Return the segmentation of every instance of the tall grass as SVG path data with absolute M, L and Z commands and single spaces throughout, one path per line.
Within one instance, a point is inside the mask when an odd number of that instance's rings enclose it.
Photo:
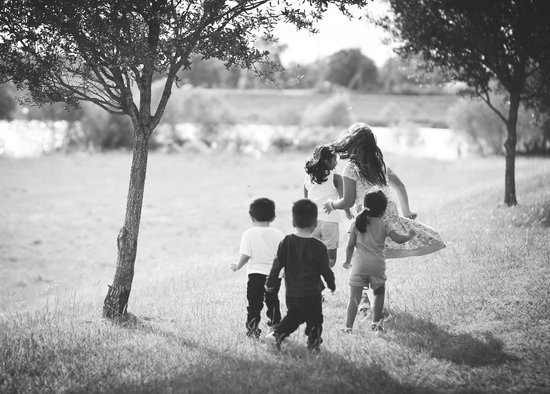
M 0 193 L 0 201 L 22 211 L 2 216 L 2 235 L 11 234 L 10 244 L 0 240 L 4 255 L 17 256 L 16 249 L 30 246 L 17 240 L 40 238 L 50 254 L 42 257 L 51 265 L 60 258 L 65 264 L 48 272 L 64 277 L 66 271 L 86 272 L 86 279 L 75 280 L 67 294 L 27 305 L 27 309 L 9 298 L 3 300 L 4 313 L 0 321 L 0 392 L 182 392 L 186 393 L 345 392 L 423 393 L 438 392 L 549 392 L 550 326 L 549 292 L 550 162 L 539 159 L 517 161 L 518 207 L 502 207 L 502 160 L 476 160 L 448 162 L 387 156 L 388 161 L 408 187 L 412 207 L 419 212 L 419 220 L 440 229 L 448 248 L 430 256 L 388 261 L 388 304 L 395 316 L 382 335 L 373 335 L 368 324 L 357 321 L 353 335 L 341 334 L 348 294 L 346 272 L 338 264 L 335 268 L 337 291 L 324 302 L 324 342 L 320 355 L 307 352 L 303 327 L 286 341 L 280 354 L 261 341 L 247 339 L 244 333 L 246 277 L 244 272 L 231 273 L 229 265 L 236 257 L 239 236 L 249 224 L 246 212 L 249 199 L 259 195 L 271 196 L 277 203 L 277 227 L 290 232 L 290 202 L 300 197 L 304 157 L 293 154 L 271 156 L 263 160 L 225 156 L 151 156 L 135 278 L 130 301 L 130 319 L 116 323 L 99 318 L 105 287 L 102 269 L 78 267 L 78 255 L 97 252 L 101 260 L 114 259 L 113 245 L 101 244 L 106 239 L 114 243 L 124 204 L 126 157 L 117 155 L 82 157 L 49 157 L 27 162 L 0 161 L 0 177 L 8 192 Z M 6 269 L 9 259 L 2 258 L 3 273 L 25 276 L 19 271 Z M 83 282 L 101 281 L 103 285 L 85 292 Z M 43 208 L 24 212 L 38 200 Z M 63 211 L 67 222 L 53 220 Z M 30 266 L 26 268 L 35 275 L 41 270 Z M 52 183 L 52 177 L 69 181 Z M 52 238 L 43 232 L 53 230 Z

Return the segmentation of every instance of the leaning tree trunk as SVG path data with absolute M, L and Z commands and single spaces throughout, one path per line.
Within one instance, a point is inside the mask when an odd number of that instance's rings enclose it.
M 134 141 L 133 156 L 131 169 L 125 221 L 117 237 L 118 255 L 115 276 L 104 301 L 103 316 L 107 318 L 112 318 L 125 315 L 127 311 L 127 306 L 133 280 L 139 230 L 142 206 L 146 173 L 148 153 L 148 138 L 143 130 L 136 130 L 136 136 Z
M 505 147 L 506 167 L 505 172 L 505 190 L 504 201 L 507 206 L 517 205 L 515 181 L 515 164 L 517 135 L 517 125 L 519 105 L 520 101 L 518 95 L 511 94 L 510 99 L 510 103 L 509 114 L 507 124 L 507 138 L 504 145 Z

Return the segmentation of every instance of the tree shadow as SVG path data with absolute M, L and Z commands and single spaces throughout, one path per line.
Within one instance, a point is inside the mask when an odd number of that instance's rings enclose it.
M 509 361 L 519 361 L 517 357 L 507 353 L 503 350 L 504 346 L 503 342 L 494 336 L 491 332 L 457 333 L 450 332 L 429 321 L 419 318 L 407 313 L 398 313 L 394 321 L 387 325 L 393 329 L 397 341 L 404 346 L 425 351 L 435 358 L 452 362 L 456 364 L 464 364 L 474 367 L 503 364 Z
M 281 352 L 262 340 L 246 339 L 254 349 L 250 351 L 250 356 L 206 344 L 154 325 L 142 321 L 127 328 L 138 330 L 160 336 L 173 343 L 174 348 L 200 352 L 200 356 L 194 356 L 184 360 L 177 372 L 160 375 L 155 374 L 140 382 L 117 382 L 117 386 L 109 387 L 107 391 L 121 393 L 146 393 L 161 392 L 196 393 L 241 393 L 290 392 L 294 393 L 307 392 L 324 393 L 347 392 L 422 393 L 431 394 L 437 392 L 432 389 L 399 382 L 378 364 L 356 364 L 339 354 L 323 348 L 320 353 L 309 352 L 305 344 L 289 340 L 284 343 Z M 86 392 L 95 384 L 91 382 L 87 389 L 71 388 L 71 392 Z

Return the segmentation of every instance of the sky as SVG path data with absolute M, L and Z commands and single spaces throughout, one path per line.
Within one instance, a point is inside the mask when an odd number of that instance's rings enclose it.
M 291 25 L 278 25 L 275 35 L 281 44 L 287 44 L 287 49 L 280 55 L 284 66 L 292 62 L 303 64 L 308 64 L 334 53 L 342 49 L 355 48 L 360 48 L 364 55 L 369 57 L 380 67 L 388 58 L 394 56 L 391 48 L 383 42 L 384 33 L 378 28 L 365 20 L 350 20 L 339 12 L 334 6 L 329 6 L 323 20 L 315 26 L 320 30 L 317 34 L 311 34 L 306 31 L 298 31 Z M 379 0 L 375 0 L 366 7 L 370 15 L 381 15 L 385 10 L 385 5 Z M 354 15 L 359 16 L 366 12 L 357 10 Z

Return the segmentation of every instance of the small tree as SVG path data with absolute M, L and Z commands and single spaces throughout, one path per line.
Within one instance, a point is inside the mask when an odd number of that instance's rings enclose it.
M 115 275 L 104 302 L 103 315 L 110 318 L 126 314 L 133 279 L 146 173 L 149 141 L 164 112 L 179 70 L 191 67 L 193 56 L 221 59 L 226 66 L 252 69 L 268 60 L 269 52 L 259 50 L 253 45 L 257 39 L 272 40 L 272 32 L 277 22 L 289 22 L 300 28 L 313 29 L 314 23 L 320 19 L 328 4 L 332 3 L 349 16 L 348 7 L 352 5 L 365 6 L 368 0 L 339 0 L 331 1 L 311 0 L 306 2 L 257 0 L 224 1 L 216 0 L 183 1 L 176 0 L 3 0 L 0 13 L 0 83 L 11 80 L 20 88 L 29 88 L 30 94 L 26 100 L 40 105 L 60 101 L 75 107 L 82 101 L 92 102 L 112 114 L 130 116 L 134 131 L 134 142 L 125 220 L 117 238 L 118 256 Z M 156 108 L 152 108 L 151 91 L 152 80 L 159 75 L 166 77 L 162 95 Z M 132 90 L 137 87 L 139 96 Z
M 505 145 L 506 163 L 504 201 L 506 205 L 517 205 L 515 182 L 515 157 L 517 137 L 516 132 L 520 103 L 533 105 L 541 102 L 541 95 L 547 94 L 550 81 L 550 1 L 543 0 L 389 0 L 392 15 L 379 19 L 377 23 L 395 36 L 399 46 L 395 52 L 406 58 L 420 54 L 428 67 L 437 66 L 442 72 L 447 81 L 463 81 L 468 86 L 463 92 L 481 99 L 496 113 L 506 126 L 507 134 Z M 505 93 L 507 101 L 507 111 L 502 111 L 491 100 L 490 92 Z
M 378 70 L 373 60 L 362 54 L 361 49 L 345 49 L 337 52 L 330 56 L 328 60 L 328 67 L 327 80 L 336 84 L 355 90 L 362 89 L 368 86 L 372 86 L 377 83 L 378 75 Z

